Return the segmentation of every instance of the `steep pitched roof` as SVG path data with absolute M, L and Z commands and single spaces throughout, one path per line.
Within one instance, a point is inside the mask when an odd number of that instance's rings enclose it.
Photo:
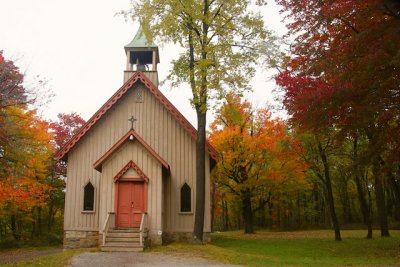
M 170 113 L 188 133 L 192 138 L 197 139 L 197 131 L 188 121 L 177 109 L 161 92 L 146 76 L 146 75 L 139 71 L 136 72 L 114 95 L 94 114 L 66 144 L 57 152 L 56 156 L 56 160 L 66 159 L 68 153 L 74 146 L 92 127 L 128 90 L 130 88 L 137 82 L 140 81 Z M 209 155 L 215 160 L 217 159 L 217 154 L 214 148 L 206 141 L 206 150 Z
M 102 172 L 102 165 L 106 160 L 108 158 L 120 147 L 132 136 L 134 137 L 132 141 L 136 140 L 143 145 L 144 148 L 156 159 L 168 170 L 170 168 L 168 163 L 164 160 L 146 143 L 145 142 L 134 130 L 130 130 L 117 142 L 100 158 L 93 164 L 94 167 L 97 171 Z

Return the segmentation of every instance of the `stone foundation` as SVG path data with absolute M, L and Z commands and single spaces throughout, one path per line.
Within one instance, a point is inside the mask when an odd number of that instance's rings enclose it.
M 73 231 L 68 230 L 64 231 L 64 237 L 63 244 L 64 248 L 71 248 L 90 247 L 97 247 L 99 244 L 99 232 L 97 231 Z
M 147 247 L 157 245 L 162 245 L 163 241 L 162 236 L 155 232 L 151 232 L 150 230 L 147 235 L 146 242 L 145 246 Z
M 163 243 L 164 244 L 170 243 L 173 242 L 185 242 L 189 243 L 193 242 L 193 233 L 191 232 L 164 232 L 162 237 Z M 203 243 L 210 243 L 211 241 L 211 237 L 209 232 L 204 232 L 203 235 Z

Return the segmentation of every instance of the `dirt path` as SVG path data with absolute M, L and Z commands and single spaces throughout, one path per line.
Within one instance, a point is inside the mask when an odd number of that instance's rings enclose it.
M 57 253 L 62 251 L 62 248 L 56 248 L 58 249 L 44 250 L 23 250 L 25 249 L 18 250 L 6 251 L 0 252 L 0 264 L 11 263 L 16 262 L 22 260 L 34 258 L 34 257 L 47 255 Z
M 146 253 L 130 252 L 97 252 L 93 253 L 84 253 L 74 256 L 69 267 L 105 267 L 109 266 L 114 267 L 156 266 L 165 266 L 182 267 L 186 266 L 195 267 L 211 266 L 216 267 L 220 266 L 223 267 L 230 267 L 235 265 L 228 265 L 199 258 L 192 257 L 185 255 L 177 255 L 153 252 Z

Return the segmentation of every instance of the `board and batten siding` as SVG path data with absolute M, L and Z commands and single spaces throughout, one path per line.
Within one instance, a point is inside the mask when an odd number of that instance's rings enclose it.
M 64 230 L 101 230 L 107 212 L 115 212 L 113 205 L 102 206 L 103 202 L 112 204 L 113 198 L 112 193 L 101 197 L 102 192 L 113 192 L 115 188 L 110 188 L 110 183 L 100 183 L 101 179 L 112 179 L 120 169 L 113 173 L 100 173 L 93 168 L 93 164 L 130 130 L 130 123 L 127 119 L 133 116 L 138 120 L 134 123 L 134 129 L 155 152 L 170 165 L 170 176 L 163 181 L 162 189 L 157 189 L 158 193 L 163 195 L 162 227 L 165 232 L 189 232 L 193 231 L 196 185 L 195 181 L 196 173 L 196 142 L 189 134 L 169 112 L 148 90 L 142 83 L 137 82 L 125 94 L 82 138 L 71 150 L 68 155 L 67 185 L 65 207 Z M 83 188 L 89 180 L 95 186 L 95 213 L 83 212 Z M 180 188 L 185 182 L 191 187 L 192 195 L 192 213 L 180 213 Z M 210 162 L 209 156 L 206 154 L 206 176 L 205 231 L 210 232 L 210 178 L 209 174 Z M 156 174 L 146 172 L 142 166 L 143 162 L 135 162 L 141 168 L 151 181 Z M 142 90 L 143 102 L 137 102 L 136 94 L 138 90 Z M 153 193 L 148 190 L 148 196 L 153 202 Z M 102 197 L 112 198 L 100 201 Z
M 156 235 L 162 228 L 162 181 L 162 165 L 137 141 L 127 141 L 103 163 L 102 172 L 102 176 L 100 184 L 101 191 L 100 192 L 100 207 L 102 207 L 99 214 L 100 222 L 105 220 L 107 215 L 108 211 L 114 211 L 115 205 L 115 190 L 116 184 L 113 179 L 118 172 L 131 160 L 137 164 L 143 172 L 149 179 L 147 186 L 148 187 L 147 196 L 147 213 L 148 224 L 147 226 L 150 231 L 150 234 Z M 139 175 L 131 169 L 122 176 L 128 178 L 139 178 Z

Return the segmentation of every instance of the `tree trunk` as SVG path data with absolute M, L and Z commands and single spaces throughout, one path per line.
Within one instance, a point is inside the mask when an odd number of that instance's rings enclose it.
M 378 218 L 380 226 L 381 232 L 381 237 L 388 237 L 390 236 L 389 232 L 385 202 L 384 190 L 383 185 L 382 177 L 380 173 L 380 164 L 378 159 L 376 159 L 373 164 L 373 172 L 375 188 L 376 202 L 377 209 L 378 213 Z
M 367 202 L 365 198 L 362 186 L 359 175 L 357 173 L 355 176 L 355 180 L 358 194 L 358 198 L 360 203 L 361 211 L 363 216 L 364 222 L 367 227 L 367 232 L 368 230 L 367 237 L 365 238 L 371 239 L 372 237 L 372 226 L 370 213 Z
M 376 199 L 376 203 L 378 215 L 379 225 L 380 223 L 381 235 L 383 237 L 388 237 L 390 236 L 388 227 L 387 214 L 385 205 L 385 201 L 383 181 L 381 175 L 381 167 L 382 159 L 379 154 L 374 160 L 373 158 L 372 167 L 372 171 L 374 178 L 375 191 Z M 370 129 L 365 129 L 366 135 L 370 143 L 373 144 L 374 139 L 374 135 L 372 133 Z
M 249 194 L 248 193 L 244 193 L 246 194 L 242 197 L 242 212 L 244 224 L 244 230 L 245 234 L 254 234 L 253 215 L 251 203 L 251 198 Z
M 211 232 L 214 232 L 215 228 L 214 230 L 215 211 L 215 198 L 216 188 L 216 184 L 214 180 L 214 178 L 212 184 L 211 201 Z
M 318 186 L 315 182 L 314 185 L 312 193 L 313 193 L 314 207 L 313 206 L 316 215 L 313 216 L 313 221 L 314 225 L 316 225 L 320 224 L 322 220 L 321 217 L 323 216 L 318 216 L 318 214 L 322 209 L 323 211 L 323 205 L 320 205 L 320 202 Z
M 329 208 L 329 212 L 331 217 L 332 223 L 334 229 L 335 235 L 335 240 L 340 241 L 341 241 L 340 227 L 339 226 L 338 220 L 336 215 L 334 201 L 333 196 L 332 187 L 331 183 L 330 178 L 327 178 L 327 200 Z
M 387 173 L 387 177 L 389 182 L 389 184 L 393 190 L 396 201 L 395 202 L 396 213 L 395 217 L 398 218 L 400 218 L 400 186 L 396 180 L 396 179 L 392 171 L 388 171 Z
M 343 175 L 340 177 L 341 181 L 341 200 L 343 212 L 343 223 L 346 224 L 351 223 L 352 221 L 351 211 L 350 198 L 348 192 L 348 183 L 347 178 Z
M 330 176 L 330 173 L 329 166 L 325 152 L 322 148 L 322 147 L 321 143 L 318 143 L 318 147 L 321 158 L 324 168 L 325 185 L 327 190 L 326 192 L 327 194 L 327 200 L 331 219 L 335 234 L 335 240 L 337 241 L 341 241 L 340 227 L 339 226 L 338 220 L 336 215 L 334 201 L 332 187 Z
M 229 216 L 228 205 L 226 200 L 225 199 L 223 203 L 224 207 L 224 219 L 225 217 L 224 226 L 224 230 L 227 231 L 229 230 Z
M 15 215 L 11 215 L 11 226 L 12 234 L 15 240 L 19 241 L 20 239 L 20 235 L 18 229 L 16 220 L 17 220 Z
M 206 122 L 207 100 L 207 72 L 202 72 L 202 85 L 199 93 L 195 80 L 195 74 L 194 67 L 195 59 L 194 55 L 193 30 L 189 22 L 188 27 L 189 57 L 189 78 L 197 115 L 197 126 L 196 155 L 196 205 L 193 238 L 194 243 L 202 244 L 203 242 L 204 221 L 205 207 L 205 153 L 206 131 Z M 206 7 L 208 8 L 208 1 L 205 0 Z
M 363 188 L 360 177 L 361 173 L 359 167 L 357 166 L 358 162 L 358 156 L 357 139 L 356 137 L 353 144 L 354 162 L 356 164 L 355 171 L 356 174 L 354 178 L 356 184 L 360 206 L 363 217 L 364 222 L 367 227 L 367 234 L 366 238 L 371 239 L 372 239 L 372 225 L 370 211 L 367 201 L 365 197 Z
M 198 131 L 196 143 L 196 206 L 194 227 L 193 236 L 195 243 L 202 243 L 203 239 L 205 201 L 205 153 L 206 131 L 206 113 L 196 109 L 197 113 L 198 127 Z
M 53 223 L 53 219 L 54 215 L 53 216 L 54 201 L 52 197 L 50 197 L 50 201 L 48 207 L 48 212 L 47 216 L 48 216 L 47 226 L 47 230 L 50 234 L 52 227 Z
M 265 206 L 266 208 L 266 202 L 260 200 L 259 203 L 260 218 L 259 225 L 260 227 L 265 228 L 266 226 L 266 211 Z
M 47 215 L 48 219 L 47 220 L 47 230 L 49 233 L 51 232 L 54 215 L 53 216 L 54 202 L 54 192 L 52 191 L 50 191 L 49 198 L 48 207 L 48 211 Z M 55 164 L 52 169 L 52 174 L 50 178 L 50 186 L 53 186 L 55 177 Z
M 37 232 L 40 236 L 42 233 L 42 208 L 40 205 L 37 210 L 37 214 L 38 218 L 37 216 L 38 232 Z
M 273 226 L 273 204 L 271 200 L 268 204 L 268 220 L 267 225 L 271 230 Z

